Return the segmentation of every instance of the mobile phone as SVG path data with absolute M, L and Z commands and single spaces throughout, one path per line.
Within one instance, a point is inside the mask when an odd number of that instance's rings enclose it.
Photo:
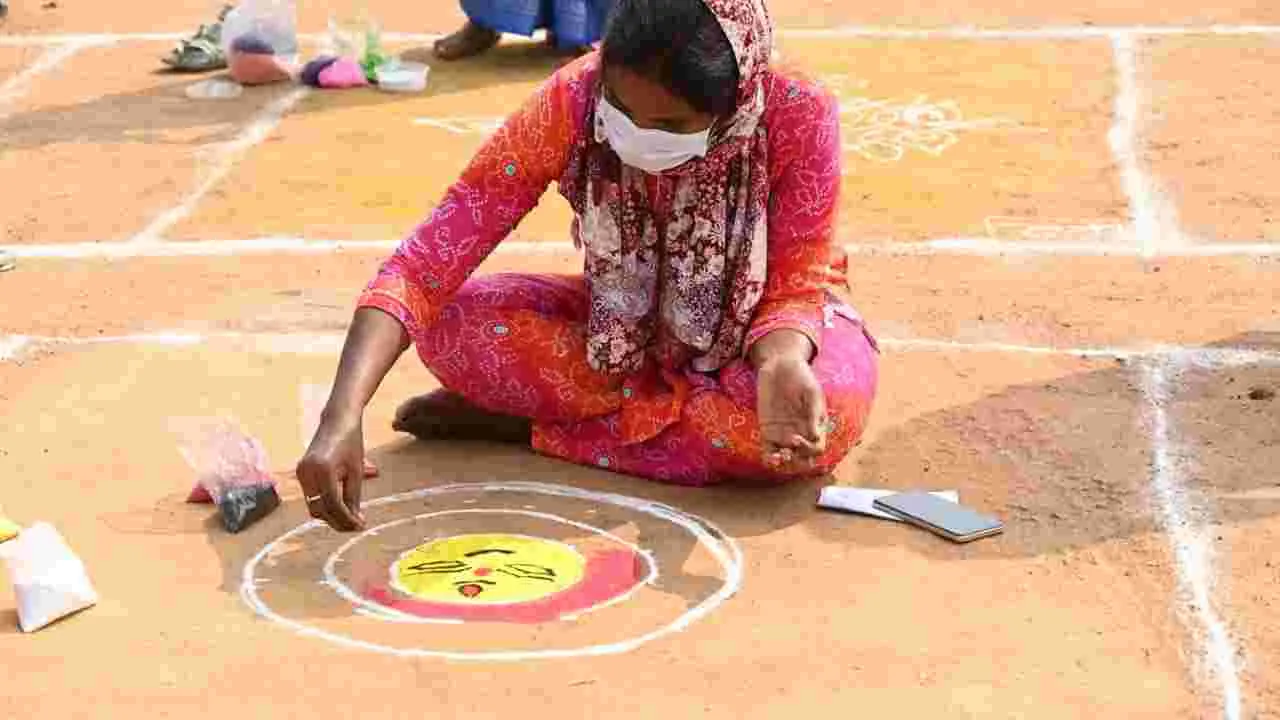
M 874 506 L 903 520 L 954 542 L 964 543 L 1003 532 L 1003 525 L 998 519 L 981 514 L 960 504 L 943 499 L 926 492 L 905 492 L 875 499 Z

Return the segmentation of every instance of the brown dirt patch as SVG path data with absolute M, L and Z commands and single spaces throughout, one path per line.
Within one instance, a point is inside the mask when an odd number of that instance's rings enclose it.
M 1151 266 L 1126 258 L 1015 258 L 854 256 L 851 263 L 851 299 L 882 336 L 1073 347 L 1216 343 L 1280 330 L 1277 266 L 1248 259 L 1180 259 Z M 1 331 L 24 334 L 86 336 L 181 329 L 190 331 L 231 330 L 250 332 L 342 332 L 355 297 L 373 275 L 382 258 L 381 252 L 332 254 L 76 261 L 23 260 L 18 271 L 0 276 L 0 285 L 28 311 L 10 312 L 0 324 Z M 497 253 L 481 266 L 481 273 L 506 271 L 572 273 L 582 270 L 578 255 L 535 256 Z
M 996 218 L 998 234 L 1026 222 L 1119 223 L 1126 213 L 1105 141 L 1110 99 L 1109 50 L 1104 42 L 1072 42 L 1057 44 L 792 40 L 783 44 L 784 57 L 838 89 L 848 108 L 844 130 L 847 175 L 841 221 L 847 236 L 862 241 L 988 234 L 988 217 Z M 285 234 L 324 238 L 393 239 L 421 221 L 484 138 L 478 119 L 502 118 L 518 106 L 554 63 L 535 45 L 513 43 L 471 64 L 435 64 L 428 94 L 407 99 L 370 90 L 344 94 L 316 93 L 282 123 L 272 141 L 256 148 L 195 215 L 173 231 L 178 238 L 239 237 Z M 551 190 L 514 236 L 524 240 L 564 241 L 571 216 L 564 202 Z M 456 120 L 463 134 L 414 123 L 420 118 Z M 1041 98 L 1028 106 L 1028 92 Z
M 886 41 L 842 39 L 783 42 L 783 59 L 827 82 L 840 95 L 844 109 L 845 181 L 841 221 L 845 237 L 862 242 L 988 235 L 987 217 L 1006 218 L 1005 224 L 1031 221 L 1055 223 L 1122 222 L 1127 212 L 1106 141 L 1113 84 L 1109 44 L 1095 41 L 1035 42 Z
M 6 184 L 4 208 L 0 211 L 0 237 L 6 244 L 120 240 L 129 238 L 154 218 L 177 204 L 198 182 L 212 161 L 208 149 L 233 138 L 261 107 L 286 90 L 282 87 L 250 90 L 237 100 L 220 102 L 189 100 L 183 89 L 194 78 L 146 72 L 166 46 L 148 43 L 83 50 L 50 73 L 40 76 L 30 91 L 11 106 L 9 115 L 0 119 L 0 176 L 23 180 Z
M 1273 81 L 1280 71 L 1280 40 L 1263 37 L 1234 38 L 1196 37 L 1154 40 L 1145 45 L 1143 63 L 1152 119 L 1147 135 L 1147 158 L 1157 179 L 1173 194 L 1184 230 L 1199 241 L 1280 242 L 1280 193 L 1275 170 L 1277 157 L 1272 140 L 1280 131 L 1280 92 Z
M 1178 259 L 1150 266 L 1128 258 L 1058 258 L 894 257 L 866 255 L 851 258 L 851 299 L 882 336 L 1073 347 L 1212 343 L 1280 330 L 1278 265 L 1251 259 Z M 181 329 L 190 331 L 231 330 L 250 332 L 342 332 L 349 317 L 353 300 L 375 272 L 383 253 L 356 252 L 335 254 L 132 259 L 127 261 L 22 261 L 18 271 L 0 276 L 4 291 L 28 311 L 10 312 L 0 323 L 0 331 L 24 334 L 86 336 Z M 582 270 L 579 255 L 536 256 L 497 253 L 481 266 L 482 273 L 506 271 L 572 273 Z
M 312 93 L 281 123 L 271 141 L 255 148 L 190 219 L 173 230 L 175 239 L 246 238 L 283 234 L 336 239 L 398 239 L 424 219 L 481 144 L 486 132 L 467 119 L 501 118 L 514 111 L 553 69 L 556 61 L 535 44 L 513 43 L 471 63 L 434 65 L 427 92 L 419 96 L 392 95 L 372 89 Z M 571 214 L 552 188 L 539 208 L 524 221 L 514 238 L 567 240 Z M 414 123 L 419 118 L 461 119 L 464 134 Z M 423 49 L 406 50 L 405 57 L 422 59 Z
M 850 261 L 852 296 L 871 324 L 886 335 L 957 339 L 964 342 L 996 342 L 1058 346 L 1134 346 L 1211 343 L 1253 331 L 1280 330 L 1280 264 L 1248 258 L 1198 259 L 1168 259 L 1152 265 L 1132 258 L 1034 257 L 981 258 L 936 255 L 898 258 L 854 257 Z
M 574 718 L 607 704 L 625 717 L 697 707 L 708 717 L 770 716 L 781 707 L 856 707 L 875 713 L 945 709 L 979 717 L 1034 712 L 1046 717 L 1078 717 L 1082 710 L 1156 718 L 1198 716 L 1166 618 L 1169 563 L 1133 495 L 1141 481 L 1142 449 L 1115 443 L 1108 432 L 1132 421 L 1134 396 L 1111 365 L 1025 357 L 908 355 L 888 357 L 874 437 L 840 475 L 843 482 L 907 487 L 938 483 L 959 487 L 969 502 L 1008 517 L 1012 527 L 1005 537 L 961 549 L 898 525 L 814 511 L 812 484 L 764 492 L 729 489 L 690 493 L 499 450 L 394 443 L 385 422 L 398 398 L 431 385 L 415 362 L 401 363 L 368 413 L 369 442 L 386 475 L 369 487 L 371 496 L 428 483 L 506 477 L 564 482 L 660 499 L 704 515 L 741 539 L 748 561 L 748 584 L 736 599 L 682 634 L 615 658 L 469 667 L 352 653 L 254 619 L 233 591 L 240 566 L 263 542 L 303 519 L 296 491 L 286 483 L 286 508 L 241 536 L 225 536 L 206 520 L 209 512 L 180 504 L 189 479 L 163 427 L 166 416 L 231 411 L 262 437 L 278 468 L 286 469 L 298 450 L 297 383 L 326 381 L 333 357 L 261 353 L 215 346 L 196 348 L 103 347 L 41 354 L 25 364 L 0 433 L 0 470 L 18 481 L 7 491 L 6 508 L 20 518 L 53 517 L 85 558 L 104 598 L 102 605 L 37 637 L 0 633 L 4 656 L 16 659 L 4 708 L 13 714 L 49 701 L 35 675 L 46 672 L 30 653 L 60 658 L 58 681 L 94 692 L 101 665 L 93 655 L 71 650 L 90 644 L 129 644 L 131 658 L 113 673 L 113 692 L 93 697 L 117 710 L 146 704 L 150 711 L 213 718 L 240 707 L 332 717 L 346 701 L 314 695 L 295 660 L 307 656 L 306 677 L 337 672 L 393 709 L 414 707 L 425 678 L 449 672 L 448 684 L 432 684 L 431 702 L 464 712 L 504 706 L 491 687 L 504 686 L 525 704 L 531 693 Z M 208 677 L 214 658 L 220 683 L 249 689 L 232 698 L 193 689 L 182 677 Z M 613 688 L 644 671 L 646 686 L 620 708 Z M 35 434 L 76 439 L 75 452 L 31 440 Z M 299 598 L 325 590 L 299 576 Z M 1092 491 L 1113 508 L 1095 517 Z M 68 485 L 80 488 L 76 504 L 63 504 Z M 147 618 L 146 643 L 137 643 L 138 618 Z M 1058 416 L 1049 425 L 1030 421 L 1042 411 Z M 927 474 L 921 461 L 953 460 Z M 1107 397 L 1092 413 L 1078 400 Z

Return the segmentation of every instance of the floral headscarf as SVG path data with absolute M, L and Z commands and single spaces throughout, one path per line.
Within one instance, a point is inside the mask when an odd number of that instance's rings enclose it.
M 645 172 L 623 165 L 611 150 L 588 133 L 574 189 L 568 194 L 575 210 L 574 238 L 586 250 L 585 274 L 591 299 L 587 333 L 588 362 L 596 370 L 612 374 L 630 373 L 640 369 L 660 318 L 669 334 L 695 351 L 694 368 L 700 371 L 716 370 L 738 355 L 764 287 L 766 264 L 768 138 L 761 120 L 765 109 L 764 83 L 772 50 L 772 26 L 764 0 L 702 0 L 718 20 L 734 51 L 739 73 L 736 113 L 716 126 L 707 155 L 663 176 L 663 183 L 674 183 L 671 211 L 660 236 L 647 199 Z M 594 104 L 587 120 L 594 125 Z M 597 67 L 596 83 L 603 82 Z

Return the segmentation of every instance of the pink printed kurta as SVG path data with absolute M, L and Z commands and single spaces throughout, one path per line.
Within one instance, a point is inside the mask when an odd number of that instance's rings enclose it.
M 660 327 L 642 370 L 623 378 L 594 372 L 587 363 L 586 326 L 590 301 L 582 277 L 499 275 L 470 279 L 475 269 L 537 203 L 552 181 L 568 186 L 571 149 L 592 131 L 586 120 L 592 99 L 585 79 L 591 57 L 561 69 L 487 141 L 429 218 L 400 245 L 362 295 L 359 305 L 387 311 L 404 325 L 423 361 L 443 385 L 485 409 L 534 419 L 534 449 L 550 456 L 659 480 L 698 485 L 729 479 L 786 479 L 763 463 L 757 416 L 755 373 L 744 358 L 752 343 L 777 328 L 804 332 L 819 349 L 812 365 L 826 395 L 833 427 L 827 451 L 813 472 L 827 472 L 849 452 L 862 434 L 875 395 L 877 366 L 875 344 L 856 312 L 827 292 L 841 173 L 838 107 L 834 99 L 813 85 L 773 73 L 766 79 L 770 187 L 765 288 L 739 358 L 712 374 L 692 370 L 689 351 Z M 649 202 L 659 223 L 670 204 L 670 186 L 657 177 L 648 182 Z

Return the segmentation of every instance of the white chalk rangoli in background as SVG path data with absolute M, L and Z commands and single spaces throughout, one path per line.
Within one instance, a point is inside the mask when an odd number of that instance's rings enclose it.
M 964 132 L 1021 127 L 1019 122 L 1005 118 L 966 118 L 955 99 L 933 100 L 923 93 L 907 99 L 875 98 L 860 94 L 848 96 L 847 91 L 866 91 L 870 82 L 844 76 L 825 76 L 820 81 L 841 98 L 843 148 L 868 160 L 881 163 L 900 162 L 910 150 L 937 157 L 956 144 Z
M 923 94 L 909 101 L 856 98 L 841 103 L 842 129 L 845 136 L 844 149 L 870 160 L 885 163 L 901 161 L 910 149 L 937 157 L 958 142 L 961 131 L 995 128 L 1010 125 L 1009 121 L 997 118 L 965 119 L 954 100 L 931 101 Z

